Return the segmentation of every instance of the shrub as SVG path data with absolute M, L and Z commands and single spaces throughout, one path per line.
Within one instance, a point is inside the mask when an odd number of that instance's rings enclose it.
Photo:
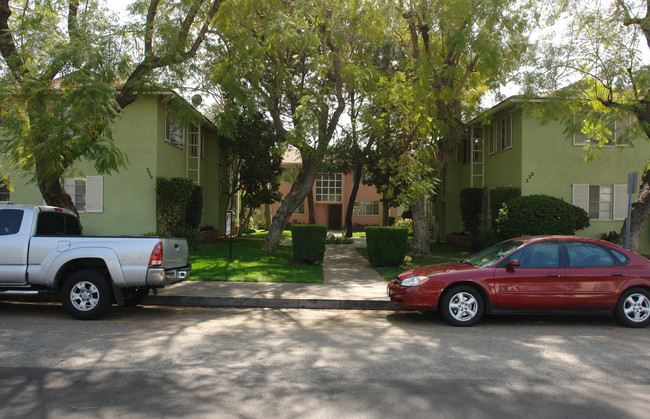
M 521 196 L 521 192 L 519 188 L 511 187 L 508 186 L 504 187 L 496 187 L 490 191 L 490 202 L 491 222 L 492 228 L 496 227 L 496 219 L 499 215 L 499 211 L 505 203 L 517 197 Z
M 349 237 L 345 237 L 345 234 L 337 235 L 330 233 L 328 233 L 326 241 L 327 244 L 352 244 L 354 243 L 353 239 Z
M 177 178 L 159 177 L 156 181 L 157 214 L 158 234 L 165 237 L 181 237 L 186 238 L 190 247 L 194 247 L 194 243 L 198 243 L 198 233 L 202 212 L 202 189 L 187 178 Z
M 460 205 L 461 215 L 465 231 L 473 236 L 477 236 L 479 232 L 483 206 L 484 188 L 463 188 L 460 193 Z
M 408 249 L 408 228 L 384 227 L 378 227 L 370 226 L 365 228 L 367 244 L 368 256 L 371 264 L 375 266 L 398 266 L 402 264 L 407 253 Z
M 322 263 L 324 257 L 327 232 L 327 227 L 323 225 L 303 224 L 292 224 L 291 229 L 292 237 L 293 257 L 295 263 L 306 263 L 310 264 L 317 263 Z
M 545 235 L 556 234 L 573 235 L 578 230 L 589 226 L 588 214 L 582 209 L 557 198 L 545 195 L 532 195 L 518 197 L 511 200 L 503 206 L 496 220 L 498 232 L 502 239 L 528 235 Z
M 615 231 L 611 231 L 608 233 L 602 233 L 601 235 L 601 239 L 612 243 L 618 244 L 619 236 L 620 236 L 619 232 Z
M 408 218 L 400 218 L 402 219 L 396 221 L 393 226 L 396 227 L 401 227 L 408 228 L 409 232 L 409 236 L 413 234 L 413 224 L 412 219 Z

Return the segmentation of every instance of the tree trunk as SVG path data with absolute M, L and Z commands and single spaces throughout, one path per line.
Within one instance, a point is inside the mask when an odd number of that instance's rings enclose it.
M 316 224 L 315 213 L 315 205 L 314 198 L 313 189 L 314 188 L 310 189 L 307 197 L 308 203 L 308 208 L 309 224 Z M 313 186 L 313 181 L 312 184 Z
M 347 207 L 345 221 L 346 237 L 353 237 L 352 222 L 352 216 L 357 195 L 361 179 L 362 170 L 362 166 L 356 166 L 354 170 L 353 182 L 353 187 L 349 198 Z
M 78 212 L 69 194 L 65 190 L 58 179 L 50 182 L 44 181 L 39 182 L 38 186 L 44 200 L 47 205 L 73 210 L 78 216 Z
M 625 245 L 625 241 L 627 222 L 630 222 L 630 226 L 629 249 L 638 253 L 640 238 L 643 231 L 643 228 L 650 214 L 650 171 L 645 171 L 642 177 L 639 187 L 639 195 L 637 200 L 632 203 L 631 214 L 631 220 L 626 219 L 622 227 L 619 238 L 619 244 L 623 246 Z
M 380 225 L 383 226 L 389 226 L 390 222 L 389 221 L 389 214 L 390 206 L 388 203 L 382 202 L 381 205 L 381 218 Z
M 271 204 L 264 204 L 264 209 L 265 225 L 265 229 L 268 230 L 270 229 L 272 217 Z
M 312 189 L 315 180 L 318 172 L 319 162 L 313 159 L 305 159 L 301 170 L 289 193 L 281 203 L 272 221 L 269 232 L 265 238 L 262 250 L 266 252 L 277 253 L 283 230 L 290 217 L 299 205 L 307 196 Z
M 416 257 L 426 257 L 430 256 L 430 238 L 426 222 L 425 199 L 422 198 L 418 200 L 410 207 L 412 212 L 413 230 L 414 237 L 411 243 L 411 256 Z

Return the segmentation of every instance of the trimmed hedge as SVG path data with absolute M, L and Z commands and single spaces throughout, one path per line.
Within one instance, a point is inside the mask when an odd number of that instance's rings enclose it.
M 473 236 L 478 236 L 481 223 L 481 216 L 483 209 L 484 188 L 465 188 L 460 191 L 460 209 L 464 227 L 464 231 Z
M 545 195 L 529 195 L 515 198 L 504 204 L 496 220 L 498 232 L 503 239 L 528 235 L 550 235 L 554 234 L 573 235 L 576 231 L 589 226 L 589 217 L 585 210 L 566 202 L 561 199 Z
M 400 266 L 403 262 L 408 250 L 408 236 L 409 232 L 408 228 L 384 227 L 369 226 L 365 228 L 369 261 L 373 266 Z
M 324 258 L 327 235 L 327 226 L 323 225 L 307 224 L 292 224 L 291 229 L 292 236 L 293 258 L 294 262 L 311 264 L 316 263 L 322 263 Z
M 496 226 L 496 219 L 499 215 L 499 211 L 505 203 L 517 197 L 521 196 L 521 192 L 519 188 L 505 186 L 503 187 L 496 187 L 490 191 L 490 207 L 492 227 L 495 228 Z
M 156 181 L 157 215 L 158 234 L 167 237 L 182 237 L 187 239 L 192 248 L 199 237 L 198 233 L 202 214 L 202 187 L 195 185 L 189 178 L 180 178 L 158 177 Z

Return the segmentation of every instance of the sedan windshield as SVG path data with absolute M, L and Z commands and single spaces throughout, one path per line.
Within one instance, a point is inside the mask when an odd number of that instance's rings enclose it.
M 508 240 L 510 241 L 505 241 L 492 246 L 476 254 L 475 254 L 464 260 L 462 262 L 470 264 L 479 267 L 487 267 L 500 260 L 520 247 L 524 244 L 522 241 Z

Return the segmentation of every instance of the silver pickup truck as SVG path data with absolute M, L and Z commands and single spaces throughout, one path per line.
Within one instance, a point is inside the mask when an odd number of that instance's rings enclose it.
M 82 236 L 79 220 L 72 211 L 59 208 L 42 206 L 2 205 L 0 209 L 0 293 L 15 294 L 28 294 L 43 291 L 60 291 L 63 306 L 73 317 L 86 320 L 100 318 L 115 302 L 119 305 L 134 305 L 140 303 L 148 294 L 150 289 L 154 289 L 185 280 L 189 275 L 191 267 L 188 263 L 188 247 L 185 239 L 172 239 L 153 237 L 102 237 Z

